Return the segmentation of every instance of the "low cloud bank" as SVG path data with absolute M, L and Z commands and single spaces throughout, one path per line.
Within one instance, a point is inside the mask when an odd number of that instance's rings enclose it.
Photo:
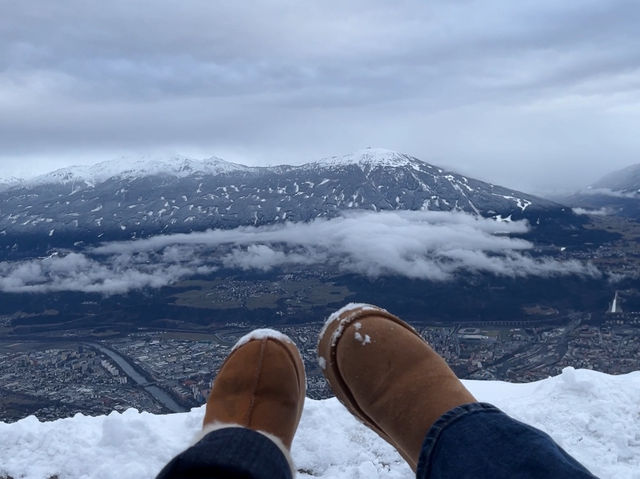
M 260 227 L 243 227 L 230 230 L 212 230 L 196 233 L 158 236 L 142 240 L 108 243 L 96 248 L 25 261 L 0 263 L 0 291 L 16 293 L 29 292 L 74 291 L 108 294 L 115 294 L 143 288 L 158 288 L 191 276 L 209 273 L 221 268 L 267 271 L 280 266 L 328 267 L 343 272 L 355 273 L 373 277 L 392 275 L 439 281 L 449 280 L 459 273 L 489 273 L 509 277 L 569 275 L 573 274 L 595 276 L 600 274 L 594 266 L 576 261 L 559 261 L 549 258 L 533 258 L 526 253 L 532 246 L 531 242 L 507 236 L 528 231 L 526 222 L 501 223 L 463 213 L 420 211 L 397 212 L 363 212 L 346 214 L 338 218 Z
M 618 191 L 607 188 L 590 188 L 582 191 L 581 190 L 581 194 L 590 195 L 599 195 L 613 197 L 617 198 L 640 199 L 640 191 L 636 192 L 628 192 Z
M 165 286 L 185 277 L 212 272 L 215 268 L 197 263 L 199 262 L 152 263 L 144 259 L 146 255 L 137 255 L 135 258 L 127 255 L 115 255 L 106 261 L 99 261 L 86 254 L 73 252 L 65 255 L 57 255 L 25 261 L 0 263 L 0 291 L 11 293 L 41 293 L 71 291 L 111 295 L 149 287 L 154 288 Z
M 611 215 L 615 213 L 612 209 L 604 207 L 597 209 L 593 209 L 583 208 L 577 207 L 579 208 L 573 208 L 572 210 L 575 214 L 580 215 L 587 215 L 604 216 Z

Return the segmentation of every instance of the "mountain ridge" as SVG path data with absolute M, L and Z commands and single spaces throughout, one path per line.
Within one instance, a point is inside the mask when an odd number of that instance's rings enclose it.
M 171 159 L 141 159 L 133 161 L 126 159 L 113 160 L 97 163 L 93 165 L 77 165 L 59 169 L 40 175 L 28 180 L 21 180 L 20 184 L 29 185 L 64 184 L 82 182 L 92 185 L 104 182 L 117 177 L 132 179 L 138 177 L 164 175 L 182 177 L 194 174 L 223 174 L 228 172 L 248 170 L 250 167 L 227 161 L 215 156 L 200 160 L 177 156 Z
M 0 184 L 10 189 L 53 184 L 78 184 L 85 183 L 85 187 L 94 187 L 98 184 L 117 178 L 130 179 L 139 179 L 150 176 L 171 176 L 182 178 L 192 175 L 210 175 L 215 176 L 236 173 L 274 173 L 279 174 L 297 171 L 320 170 L 329 169 L 338 171 L 354 167 L 358 167 L 366 173 L 378 168 L 409 168 L 416 171 L 427 171 L 433 175 L 440 175 L 451 183 L 455 179 L 460 179 L 454 189 L 473 191 L 466 176 L 428 163 L 406 154 L 380 148 L 367 148 L 353 153 L 328 157 L 298 165 L 251 166 L 227 161 L 215 156 L 200 160 L 177 156 L 172 159 L 139 160 L 132 162 L 124 159 L 102 162 L 92 165 L 79 165 L 62 168 L 27 180 L 14 178 L 1 181 Z M 549 200 L 475 179 L 471 181 L 488 185 L 492 188 L 506 190 L 550 204 Z M 532 203 L 529 199 L 501 196 L 506 199 L 514 199 L 523 211 Z
M 79 164 L 54 170 L 28 178 L 10 177 L 0 178 L 0 185 L 11 186 L 81 182 L 92 184 L 103 182 L 115 177 L 125 177 L 129 178 L 158 175 L 186 176 L 193 173 L 212 174 L 221 174 L 237 171 L 258 172 L 266 170 L 277 170 L 306 169 L 356 165 L 373 167 L 378 166 L 406 166 L 415 162 L 426 163 L 410 155 L 380 148 L 368 148 L 344 155 L 336 155 L 307 162 L 299 165 L 283 164 L 264 166 L 252 166 L 228 161 L 216 156 L 200 159 L 179 155 L 168 158 L 143 158 L 132 160 L 125 157 L 87 165 Z
M 10 253 L 34 248 L 42 254 L 53 247 L 63 247 L 80 242 L 93 243 L 111 240 L 135 239 L 160 234 L 199 231 L 212 228 L 230 229 L 240 226 L 255 226 L 292 221 L 308 221 L 321 217 L 335 217 L 349 210 L 408 210 L 461 211 L 502 221 L 526 220 L 540 231 L 544 230 L 550 242 L 561 232 L 564 242 L 586 221 L 566 207 L 555 202 L 451 172 L 408 155 L 381 149 L 368 149 L 347 155 L 296 165 L 253 167 L 231 163 L 215 157 L 205 160 L 174 159 L 163 162 L 105 163 L 92 167 L 67 168 L 42 176 L 36 181 L 23 183 L 0 192 L 0 252 Z

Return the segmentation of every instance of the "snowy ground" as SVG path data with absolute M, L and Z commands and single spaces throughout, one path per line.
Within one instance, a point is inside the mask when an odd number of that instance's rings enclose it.
M 133 410 L 101 417 L 78 416 L 42 424 L 33 416 L 12 424 L 0 423 L 0 477 L 44 479 L 57 475 L 60 479 L 101 478 L 138 479 L 153 478 L 165 463 L 188 444 L 200 427 L 204 409 L 200 408 L 184 414 L 154 415 Z M 595 474 L 603 478 L 640 479 L 640 371 L 619 377 L 595 372 L 568 368 L 559 376 L 535 383 L 521 384 L 481 381 L 466 381 L 467 385 L 479 400 L 493 403 L 515 417 L 543 429 Z M 293 447 L 293 455 L 300 472 L 299 478 L 412 478 L 413 474 L 391 447 L 366 428 L 355 421 L 335 399 L 321 401 L 307 400 L 303 417 Z

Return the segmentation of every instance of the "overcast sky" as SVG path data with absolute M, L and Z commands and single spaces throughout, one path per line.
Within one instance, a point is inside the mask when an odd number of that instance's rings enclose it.
M 611 170 L 640 162 L 640 5 L 637 0 L 393 0 L 322 0 L 186 1 L 0 0 L 0 177 L 28 175 L 72 164 L 85 164 L 120 156 L 187 154 L 196 157 L 218 156 L 247 164 L 301 163 L 370 146 L 389 148 L 484 179 L 533 192 L 578 188 Z

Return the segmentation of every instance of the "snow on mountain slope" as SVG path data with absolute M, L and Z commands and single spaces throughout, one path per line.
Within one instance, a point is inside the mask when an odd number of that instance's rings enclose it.
M 0 423 L 0 477 L 9 476 L 27 479 L 44 479 L 57 475 L 60 479 L 103 478 L 138 479 L 153 478 L 168 460 L 187 446 L 201 426 L 204 408 L 197 408 L 188 413 L 168 415 L 154 415 L 133 410 L 100 417 L 77 416 L 43 424 L 33 416 L 12 424 Z M 618 377 L 591 371 L 568 368 L 559 376 L 533 383 L 523 384 L 483 381 L 465 381 L 466 385 L 479 400 L 493 403 L 516 418 L 533 425 L 549 433 L 560 445 L 601 478 L 640 479 L 640 371 Z M 414 478 L 409 468 L 395 451 L 375 434 L 359 423 L 334 399 L 321 401 L 307 400 L 303 416 L 292 450 L 301 478 Z
M 125 162 L 105 163 L 89 167 L 64 169 L 5 190 L 0 189 L 0 260 L 49 255 L 54 249 L 73 249 L 78 244 L 97 244 L 102 242 L 147 238 L 157 235 L 311 221 L 317 218 L 336 218 L 348 211 L 426 211 L 463 212 L 504 222 L 526 220 L 532 227 L 527 237 L 540 244 L 584 247 L 585 243 L 599 243 L 608 233 L 584 228 L 590 220 L 555 202 L 451 172 L 406 155 L 386 150 L 371 149 L 340 157 L 297 166 L 251 167 L 229 163 L 215 158 L 201 161 L 183 159 L 129 164 Z
M 332 167 L 353 165 L 357 165 L 363 167 L 409 167 L 424 163 L 408 155 L 385 149 L 379 148 L 367 148 L 350 154 L 325 158 L 318 161 L 305 164 L 303 167 Z
M 61 169 L 39 176 L 26 182 L 29 185 L 84 183 L 88 185 L 94 185 L 116 177 L 130 179 L 156 175 L 163 175 L 183 178 L 192 175 L 216 175 L 240 171 L 250 171 L 250 167 L 229 162 L 216 157 L 200 160 L 196 160 L 183 157 L 176 157 L 172 159 L 142 159 L 133 161 L 125 158 L 98 163 L 94 165 L 74 166 Z

